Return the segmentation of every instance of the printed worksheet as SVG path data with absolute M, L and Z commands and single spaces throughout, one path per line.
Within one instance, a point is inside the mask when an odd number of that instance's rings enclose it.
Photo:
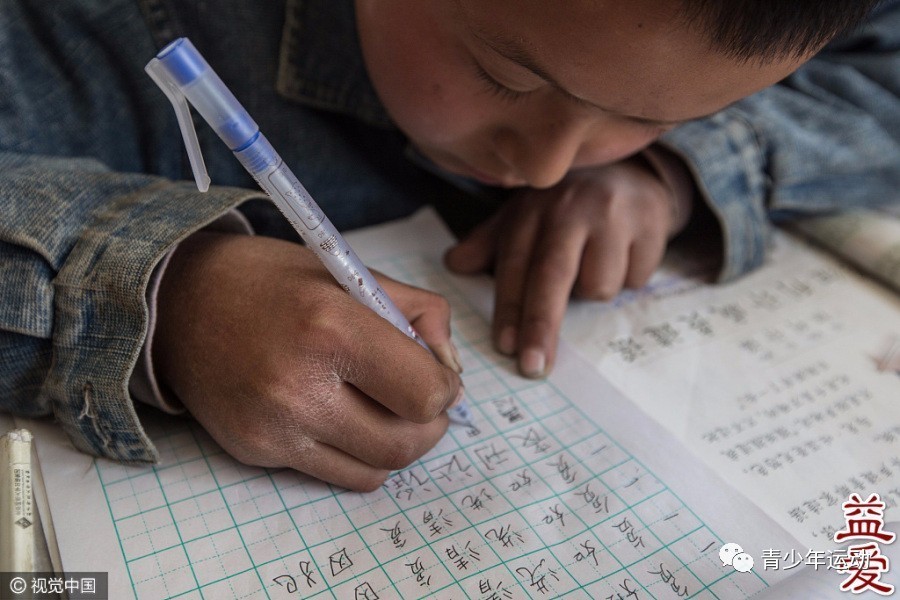
M 429 212 L 407 222 L 355 236 L 351 242 L 369 263 L 392 276 L 442 293 L 453 304 L 453 334 L 462 356 L 467 397 L 476 417 L 473 427 L 454 425 L 437 447 L 409 468 L 393 473 L 380 490 L 362 495 L 326 485 L 289 470 L 245 467 L 227 455 L 192 421 L 149 412 L 142 419 L 163 458 L 157 467 L 129 467 L 79 454 L 48 422 L 34 423 L 62 560 L 67 571 L 108 571 L 113 597 L 162 598 L 458 598 L 499 599 L 567 597 L 636 600 L 655 598 L 744 599 L 775 583 L 781 574 L 754 569 L 750 556 L 760 556 L 765 548 L 787 547 L 797 541 L 694 457 L 574 353 L 562 346 L 557 369 L 548 382 L 518 378 L 511 361 L 492 352 L 485 312 L 491 296 L 483 281 L 449 277 L 440 264 L 440 252 L 451 240 Z M 747 552 L 726 566 L 721 551 L 727 545 Z
M 833 534 L 843 523 L 841 505 L 851 493 L 878 492 L 887 505 L 888 518 L 897 518 L 900 507 L 900 381 L 897 359 L 900 352 L 900 296 L 852 271 L 840 261 L 778 231 L 766 266 L 734 283 L 722 286 L 701 286 L 692 278 L 661 272 L 646 290 L 625 295 L 612 304 L 575 303 L 566 319 L 564 336 L 613 384 L 717 472 L 803 543 L 791 550 L 802 552 L 831 548 Z M 860 214 L 845 219 L 846 233 L 858 242 Z M 900 222 L 885 223 L 878 231 L 900 231 Z

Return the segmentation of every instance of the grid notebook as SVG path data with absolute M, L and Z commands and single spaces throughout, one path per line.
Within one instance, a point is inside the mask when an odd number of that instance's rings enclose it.
M 129 468 L 106 461 L 95 462 L 130 580 L 137 598 L 334 598 L 338 599 L 453 598 L 501 599 L 566 597 L 629 600 L 652 598 L 745 598 L 766 586 L 758 576 L 723 568 L 717 554 L 724 541 L 627 449 L 627 441 L 601 429 L 553 383 L 527 380 L 514 376 L 512 362 L 492 352 L 487 324 L 433 262 L 414 257 L 382 261 L 373 265 L 398 279 L 442 293 L 453 304 L 453 336 L 462 356 L 467 398 L 477 418 L 473 429 L 454 424 L 437 447 L 410 467 L 393 474 L 379 491 L 363 495 L 328 486 L 292 471 L 246 467 L 227 456 L 196 423 L 162 417 L 144 423 L 164 459 L 157 468 Z

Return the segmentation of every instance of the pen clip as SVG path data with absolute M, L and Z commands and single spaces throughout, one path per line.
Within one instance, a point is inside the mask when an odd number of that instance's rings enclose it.
M 202 193 L 207 191 L 211 181 L 204 162 L 187 100 L 160 61 L 154 58 L 146 65 L 145 70 L 170 101 L 174 109 L 184 142 L 197 186 Z

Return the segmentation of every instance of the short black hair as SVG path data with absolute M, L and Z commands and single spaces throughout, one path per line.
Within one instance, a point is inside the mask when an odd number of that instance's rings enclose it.
M 713 48 L 737 60 L 765 62 L 771 60 L 802 56 L 818 49 L 834 37 L 860 24 L 879 0 L 681 0 L 684 18 L 689 25 L 697 27 L 708 37 Z

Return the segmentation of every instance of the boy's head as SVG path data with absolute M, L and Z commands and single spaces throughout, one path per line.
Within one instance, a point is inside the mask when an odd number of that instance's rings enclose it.
M 613 162 L 636 152 L 679 123 L 716 112 L 739 99 L 775 83 L 799 67 L 836 34 L 860 21 L 877 0 L 627 0 L 568 0 L 559 3 L 542 0 L 357 0 L 357 20 L 369 75 L 392 118 L 422 152 L 445 169 L 495 185 L 547 187 L 559 181 L 570 169 Z

